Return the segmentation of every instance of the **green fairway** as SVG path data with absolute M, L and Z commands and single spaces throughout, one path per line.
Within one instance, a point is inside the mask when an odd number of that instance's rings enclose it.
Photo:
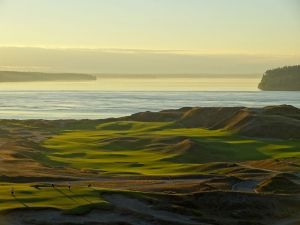
M 54 162 L 59 164 L 81 169 L 93 169 L 105 174 L 124 174 L 157 175 L 203 173 L 204 163 L 221 162 L 233 162 L 274 158 L 300 157 L 300 141 L 295 141 L 267 140 L 241 137 L 223 130 L 211 130 L 199 128 L 176 128 L 172 123 L 162 122 L 140 122 L 122 121 L 120 122 L 111 122 L 98 125 L 96 129 L 90 130 L 84 130 L 70 131 L 54 136 L 43 143 L 43 146 L 51 150 L 46 153 L 46 158 L 51 159 L 43 162 L 47 164 Z
M 57 187 L 53 188 L 52 186 L 36 188 L 32 187 L 28 184 L 18 184 L 0 183 L 0 211 L 18 208 L 51 208 L 63 210 L 68 213 L 83 213 L 88 210 L 92 208 L 104 208 L 108 206 L 108 203 L 103 200 L 99 194 L 96 189 L 92 188 L 76 187 L 72 187 L 70 191 L 67 187 Z M 12 187 L 14 190 L 14 195 L 11 194 Z

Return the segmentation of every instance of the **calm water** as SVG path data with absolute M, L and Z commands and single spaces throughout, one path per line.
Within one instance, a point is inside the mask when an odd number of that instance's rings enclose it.
M 71 82 L 22 82 L 0 83 L 0 90 L 4 91 L 5 90 L 26 90 L 30 91 L 34 90 L 69 91 L 77 90 L 78 91 L 128 91 L 221 91 L 258 91 L 257 86 L 260 80 L 259 78 L 216 78 L 218 79 L 210 78 L 173 78 L 169 79 L 163 78 L 145 79 L 147 78 L 139 79 L 116 79 L 118 78 L 113 79 L 101 78 L 95 81 Z
M 281 104 L 289 104 L 300 107 L 300 92 L 272 92 L 250 91 L 245 92 L 239 91 L 229 92 L 231 91 L 170 91 L 140 91 L 136 92 L 128 91 L 31 91 L 2 91 L 0 93 L 0 118 L 27 119 L 41 119 L 88 118 L 92 119 L 123 116 L 142 111 L 156 111 L 164 109 L 179 108 L 185 106 L 239 106 L 256 107 Z

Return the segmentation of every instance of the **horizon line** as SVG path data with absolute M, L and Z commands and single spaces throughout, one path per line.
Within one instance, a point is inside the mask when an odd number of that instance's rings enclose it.
M 289 53 L 281 54 L 257 52 L 257 53 L 253 52 L 253 53 L 248 52 L 228 51 L 222 51 L 216 52 L 218 51 L 200 50 L 176 49 L 157 49 L 135 48 L 115 48 L 93 47 L 88 47 L 84 46 L 80 47 L 66 46 L 49 46 L 37 45 L 33 46 L 27 45 L 0 45 L 0 48 L 7 48 L 32 49 L 55 50 L 67 50 L 90 51 L 96 51 L 106 53 L 134 54 L 139 54 L 144 53 L 151 54 L 163 54 L 186 55 L 197 55 L 202 56 L 200 55 L 206 56 L 204 55 L 211 56 L 261 56 L 267 57 L 265 56 L 274 57 L 300 57 L 300 53 Z

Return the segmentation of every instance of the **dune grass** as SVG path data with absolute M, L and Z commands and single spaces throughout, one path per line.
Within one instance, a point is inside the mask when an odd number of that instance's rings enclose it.
M 43 146 L 51 150 L 46 153 L 46 158 L 50 159 L 46 163 L 52 162 L 64 164 L 75 168 L 100 170 L 98 171 L 104 174 L 116 174 L 120 175 L 125 174 L 150 175 L 167 175 L 199 173 L 203 173 L 204 163 L 221 162 L 233 162 L 274 158 L 300 157 L 300 141 L 266 140 L 242 137 L 237 136 L 229 132 L 222 130 L 211 130 L 199 128 L 176 128 L 172 123 L 166 122 L 144 122 L 122 121 L 99 124 L 96 129 L 90 130 L 84 130 L 70 131 L 54 136 L 43 143 Z M 188 146 L 186 139 L 192 142 L 195 146 Z

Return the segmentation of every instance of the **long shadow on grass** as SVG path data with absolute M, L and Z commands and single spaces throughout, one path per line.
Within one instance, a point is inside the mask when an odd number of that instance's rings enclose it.
M 67 194 L 63 191 L 57 188 L 54 188 L 54 190 L 58 192 L 63 196 L 77 203 L 79 202 L 71 196 Z
M 92 204 L 93 202 L 89 200 L 82 196 L 78 197 L 80 198 L 87 202 L 88 203 Z M 68 190 L 74 195 L 75 194 L 72 190 Z
M 22 205 L 27 208 L 29 208 L 29 206 L 24 202 L 20 199 L 15 196 L 13 196 L 16 201 Z

